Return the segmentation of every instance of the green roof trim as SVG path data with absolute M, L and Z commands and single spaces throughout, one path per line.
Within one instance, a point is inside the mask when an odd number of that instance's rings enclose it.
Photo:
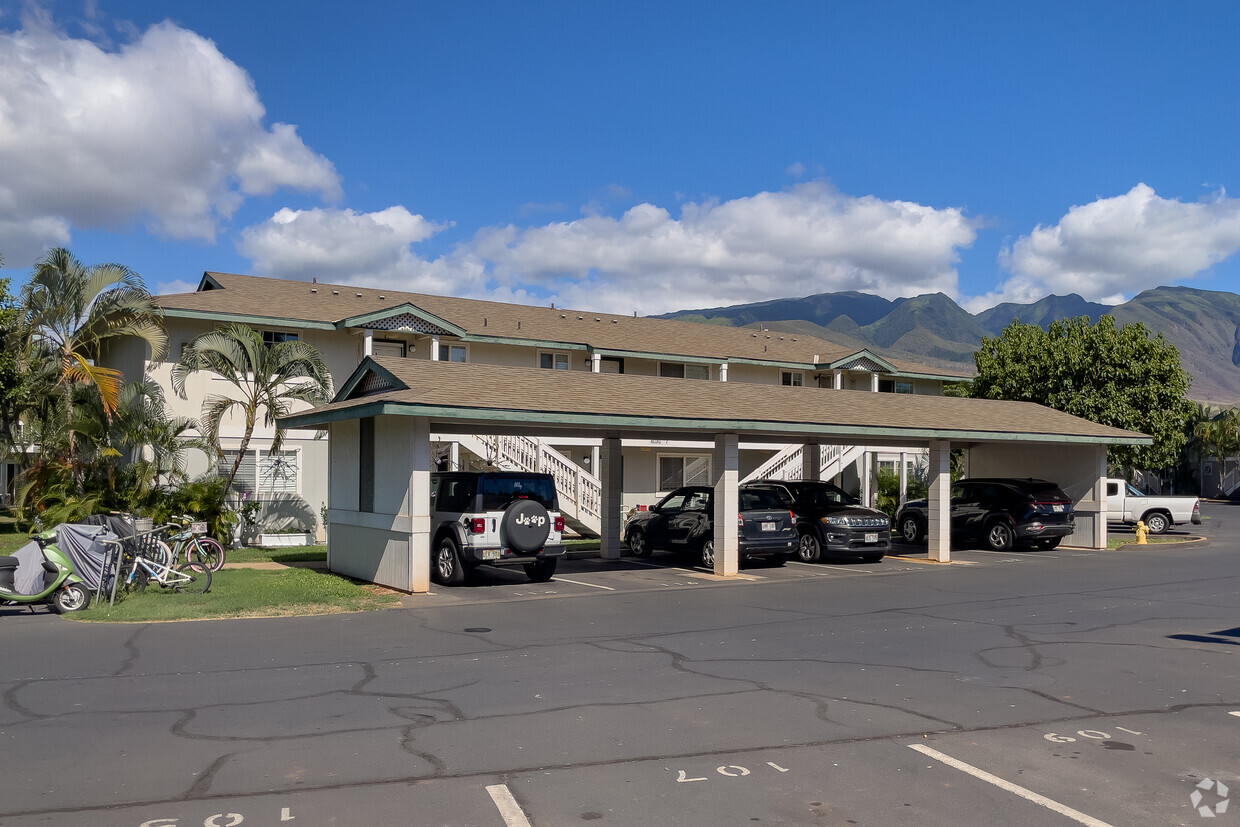
M 571 351 L 586 351 L 590 349 L 588 345 L 576 343 L 497 336 L 491 336 L 483 334 L 472 333 L 461 335 L 461 341 L 469 343 L 509 345 L 545 349 Z
M 691 356 L 676 354 L 632 351 L 595 348 L 591 351 L 603 357 L 631 358 L 638 359 L 647 359 L 658 361 L 699 364 L 720 365 L 729 362 L 728 357 L 713 357 Z
M 370 357 L 366 357 L 353 372 L 331 401 L 334 402 L 345 401 L 351 398 L 352 391 L 358 387 L 369 375 L 376 375 L 381 376 L 390 382 L 392 386 L 389 390 L 403 390 L 408 388 L 407 384 L 398 378 L 389 371 L 376 363 Z
M 311 321 L 301 319 L 229 313 L 212 310 L 208 311 L 170 308 L 163 308 L 163 316 L 172 318 L 199 319 L 213 321 L 232 321 L 252 325 L 296 328 L 331 331 L 337 328 L 331 323 Z

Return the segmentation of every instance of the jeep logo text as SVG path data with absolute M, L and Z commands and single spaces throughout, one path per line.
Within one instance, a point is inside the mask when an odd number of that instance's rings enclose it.
M 544 526 L 547 522 L 547 518 L 543 516 L 531 516 L 523 514 L 517 517 L 515 521 L 517 525 L 524 526 Z

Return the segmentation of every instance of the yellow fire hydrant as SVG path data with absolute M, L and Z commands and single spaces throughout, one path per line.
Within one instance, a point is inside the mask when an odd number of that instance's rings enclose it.
M 1148 529 L 1144 521 L 1138 520 L 1135 528 L 1136 540 L 1136 544 L 1148 544 L 1147 537 L 1148 533 Z

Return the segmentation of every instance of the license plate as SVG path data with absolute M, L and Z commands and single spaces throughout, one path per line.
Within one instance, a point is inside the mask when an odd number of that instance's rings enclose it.
M 772 532 L 777 530 L 777 526 L 775 522 L 761 522 L 761 531 L 766 532 Z
M 1059 513 L 1064 511 L 1064 506 L 1057 504 L 1052 506 L 1053 512 Z
M 868 544 L 878 543 L 878 533 L 866 533 L 864 536 L 864 542 Z
M 494 560 L 501 559 L 502 553 L 502 549 L 483 549 L 482 554 L 482 558 L 485 560 Z

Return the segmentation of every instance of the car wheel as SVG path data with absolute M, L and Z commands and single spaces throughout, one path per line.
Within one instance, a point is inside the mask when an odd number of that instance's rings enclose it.
M 547 558 L 523 565 L 523 567 L 528 577 L 531 582 L 548 582 L 553 576 L 557 566 L 558 558 Z
M 448 536 L 441 539 L 436 549 L 432 564 L 432 575 L 434 580 L 441 585 L 448 586 L 456 586 L 464 582 L 465 572 L 460 560 L 459 552 L 456 541 L 452 537 Z
M 1157 512 L 1153 512 L 1145 516 L 1146 526 L 1150 534 L 1160 535 L 1166 533 L 1170 527 L 1170 521 L 1165 513 Z
M 90 593 L 81 583 L 68 583 L 53 595 L 53 607 L 55 611 L 61 614 L 83 610 L 89 605 Z
M 770 567 L 783 567 L 787 562 L 790 555 L 783 553 L 778 553 L 767 556 L 767 562 Z
M 640 557 L 647 557 L 651 555 L 652 549 L 642 531 L 638 529 L 633 529 L 629 531 L 628 544 L 630 552 L 633 556 Z
M 706 539 L 700 547 L 700 562 L 703 567 L 713 570 L 715 562 L 713 539 Z
M 796 553 L 800 560 L 807 563 L 814 563 L 820 561 L 822 553 L 821 545 L 816 535 L 812 531 L 804 533 L 800 537 Z
M 991 524 L 986 533 L 986 541 L 989 548 L 995 551 L 1007 551 L 1011 549 L 1014 543 L 1014 535 L 1012 529 L 1006 522 L 996 521 Z
M 907 515 L 900 519 L 900 534 L 904 541 L 908 543 L 919 543 L 925 538 L 925 531 L 922 527 L 920 519 L 911 515 Z

